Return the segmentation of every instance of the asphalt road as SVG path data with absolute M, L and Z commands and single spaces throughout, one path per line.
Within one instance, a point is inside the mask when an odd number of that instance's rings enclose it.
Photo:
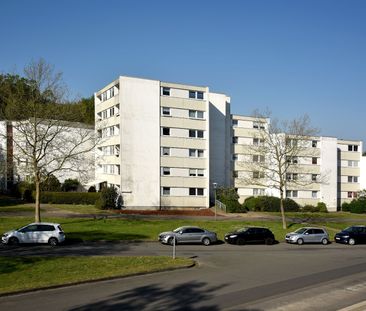
M 177 245 L 177 255 L 195 258 L 198 265 L 193 268 L 85 284 L 0 298 L 0 310 L 148 310 L 202 310 L 206 311 L 227 310 L 250 310 L 254 311 L 265 310 L 338 310 L 366 299 L 366 245 L 347 246 L 333 243 L 329 245 L 290 245 L 282 243 L 273 246 L 257 245 L 233 246 L 224 244 L 205 247 L 200 245 Z M 1 246 L 0 255 L 110 255 L 126 256 L 131 255 L 172 255 L 172 247 L 151 242 L 149 243 L 91 243 L 70 245 L 53 248 L 46 246 L 31 246 L 12 248 Z

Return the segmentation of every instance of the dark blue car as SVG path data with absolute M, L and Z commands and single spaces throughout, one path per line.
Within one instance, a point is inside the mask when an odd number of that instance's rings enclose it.
M 335 242 L 340 243 L 342 243 L 352 245 L 357 244 L 366 243 L 366 226 L 362 225 L 356 225 L 347 228 L 340 232 L 335 235 Z

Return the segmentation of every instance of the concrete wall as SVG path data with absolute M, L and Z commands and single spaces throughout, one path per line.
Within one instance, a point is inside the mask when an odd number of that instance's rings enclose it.
M 119 81 L 120 89 L 119 93 L 120 109 L 120 142 L 121 150 L 120 154 L 121 164 L 121 189 L 125 207 L 156 207 L 160 206 L 160 111 L 159 99 L 160 95 L 159 81 L 124 77 L 120 77 Z

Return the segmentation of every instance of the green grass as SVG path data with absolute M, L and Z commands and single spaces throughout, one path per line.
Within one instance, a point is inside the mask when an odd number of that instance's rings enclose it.
M 322 213 L 318 212 L 314 213 L 306 212 L 308 213 L 298 212 L 286 212 L 286 217 L 289 218 L 299 218 L 316 220 L 317 219 L 359 219 L 365 221 L 366 221 L 366 214 L 356 214 L 348 212 L 342 212 Z M 260 212 L 264 215 L 275 216 L 281 216 L 281 213 L 277 212 Z
M 192 259 L 180 258 L 173 259 L 165 256 L 147 257 L 122 257 L 100 256 L 90 256 L 88 257 L 0 257 L 0 293 L 7 293 L 46 287 L 68 284 L 85 281 L 96 280 L 104 278 L 125 276 L 142 273 L 147 273 L 160 271 L 175 268 L 187 267 L 193 264 Z

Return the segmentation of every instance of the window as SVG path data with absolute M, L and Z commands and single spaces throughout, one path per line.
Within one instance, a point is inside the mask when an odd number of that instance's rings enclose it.
M 238 178 L 238 171 L 233 171 L 233 178 Z
M 166 96 L 170 96 L 170 88 L 168 87 L 163 87 L 162 90 L 162 95 Z
M 233 139 L 233 144 L 237 144 L 238 142 L 238 137 L 234 136 Z
M 170 168 L 166 167 L 163 167 L 162 169 L 162 173 L 165 177 L 166 176 L 170 175 Z
M 203 196 L 204 194 L 204 189 L 202 188 L 189 188 L 189 195 L 192 196 Z
M 264 143 L 264 139 L 254 138 L 253 139 L 253 145 L 260 146 L 258 145 L 263 145 Z
M 204 115 L 204 112 L 202 111 L 193 110 L 189 110 L 189 116 L 190 118 L 203 119 Z
M 166 116 L 170 116 L 170 108 L 168 107 L 162 107 L 162 115 Z
M 189 137 L 194 138 L 203 138 L 204 135 L 202 130 L 189 130 Z
M 233 154 L 233 161 L 239 160 L 238 159 L 238 154 Z
M 356 176 L 348 176 L 348 182 L 351 183 L 357 183 L 358 181 L 358 177 Z
M 264 124 L 265 123 L 259 122 L 253 122 L 253 128 L 258 129 L 265 129 Z
M 171 155 L 170 154 L 170 148 L 168 147 L 162 147 L 162 155 L 167 156 Z
M 261 163 L 265 162 L 265 157 L 262 155 L 253 155 L 253 162 L 261 162 Z
M 232 120 L 232 125 L 234 126 L 238 126 L 238 120 Z
M 358 145 L 348 145 L 348 151 L 353 151 L 357 152 L 358 150 Z
M 204 176 L 204 170 L 202 169 L 197 169 L 197 176 L 202 177 Z
M 163 127 L 162 132 L 164 136 L 169 136 L 170 134 L 170 128 Z
M 258 195 L 262 196 L 265 195 L 265 189 L 258 188 L 254 188 L 253 191 L 253 195 Z
M 286 159 L 287 163 L 294 164 L 298 164 L 298 157 L 294 156 L 286 156 Z
M 162 192 L 163 195 L 170 195 L 170 187 L 163 187 Z
M 204 92 L 200 91 L 197 91 L 189 90 L 189 98 L 196 99 L 198 99 L 203 100 L 204 98 Z
M 316 199 L 317 197 L 317 193 L 319 192 L 315 191 L 312 191 L 312 198 Z
M 311 178 L 312 180 L 312 181 L 316 182 L 317 180 L 317 174 L 312 174 Z
M 352 198 L 353 196 L 353 192 L 348 192 L 347 195 L 348 198 Z
M 204 170 L 202 169 L 189 169 L 189 176 L 194 177 L 198 176 L 199 177 L 203 177 L 204 175 Z
M 294 180 L 292 181 L 296 181 L 298 178 L 298 174 L 296 173 L 287 173 L 286 175 L 286 179 L 289 181 Z
M 292 147 L 296 147 L 297 145 L 297 141 L 298 140 L 294 139 L 287 138 L 286 141 L 286 145 Z
M 316 157 L 312 157 L 312 164 L 317 164 L 317 158 Z
M 312 147 L 315 148 L 317 147 L 317 142 L 318 141 L 314 140 L 312 142 Z
M 257 179 L 262 178 L 264 178 L 264 173 L 263 172 L 255 171 L 253 173 L 253 178 Z
M 200 149 L 189 149 L 189 156 L 192 157 L 203 157 L 204 155 L 204 151 Z
M 350 160 L 348 162 L 348 166 L 351 167 L 358 167 L 358 161 L 354 161 Z
M 296 190 L 287 190 L 286 193 L 286 197 L 291 198 L 291 197 L 296 198 L 298 197 L 298 191 Z

